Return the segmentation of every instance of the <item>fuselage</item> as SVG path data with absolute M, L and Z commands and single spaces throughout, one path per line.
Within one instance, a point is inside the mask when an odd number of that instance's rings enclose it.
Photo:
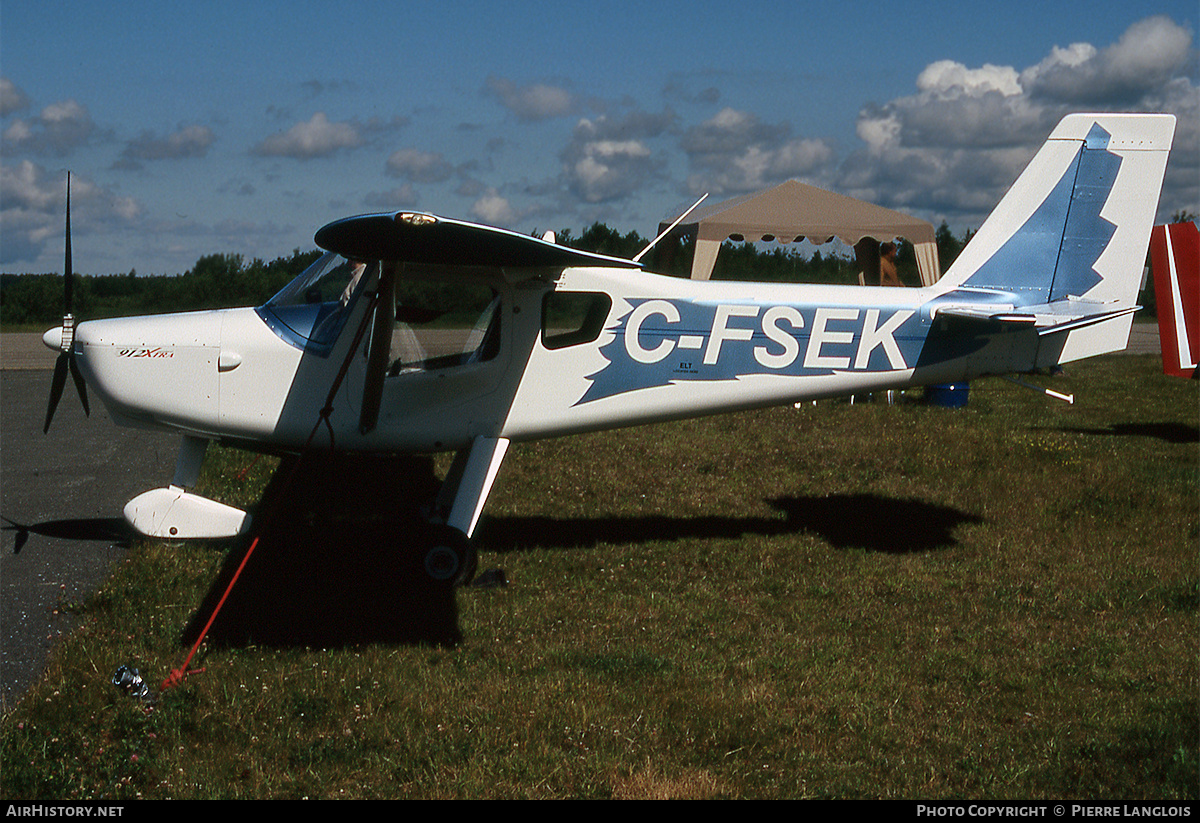
M 384 380 L 379 424 L 365 434 L 358 426 L 371 334 L 355 334 L 370 321 L 367 299 L 346 300 L 335 332 L 314 345 L 314 328 L 293 318 L 318 308 L 272 306 L 90 321 L 76 327 L 74 349 L 88 383 L 120 424 L 177 430 L 186 434 L 280 450 L 301 449 L 317 429 L 315 442 L 352 450 L 415 452 L 457 450 L 479 435 L 524 440 L 777 404 L 967 378 L 988 369 L 987 348 L 999 346 L 997 370 L 1010 370 L 1015 337 L 1009 333 L 953 349 L 939 344 L 937 307 L 947 299 L 937 288 L 922 289 L 694 281 L 631 270 L 570 267 L 553 275 L 513 278 L 497 273 L 471 273 L 470 280 L 494 295 L 487 327 L 476 331 L 493 339 L 486 347 L 463 342 L 465 329 L 447 352 L 427 351 L 434 337 L 455 340 L 453 327 L 423 328 L 399 307 L 392 342 L 395 358 Z M 1036 360 L 1036 335 L 1023 335 L 1018 346 L 1031 368 Z M 419 356 L 403 356 L 401 343 L 410 336 L 426 344 Z M 327 423 L 318 424 L 329 392 L 342 374 Z

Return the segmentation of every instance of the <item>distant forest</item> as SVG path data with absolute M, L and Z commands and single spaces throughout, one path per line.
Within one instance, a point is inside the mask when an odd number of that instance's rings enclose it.
M 298 248 L 289 256 L 266 262 L 229 253 L 202 256 L 191 270 L 179 275 L 138 276 L 135 269 L 125 274 L 76 276 L 73 313 L 81 319 L 259 305 L 268 299 L 321 255 L 317 250 L 301 252 Z M 848 250 L 844 255 L 817 250 L 807 255 L 794 246 L 772 244 L 768 247 L 727 241 L 718 256 L 712 279 L 857 284 L 858 273 Z M 0 274 L 0 328 L 47 327 L 61 321 L 63 293 L 61 274 Z M 651 241 L 634 231 L 624 235 L 598 222 L 576 237 L 568 229 L 557 232 L 557 242 L 574 248 L 626 259 L 634 257 Z M 675 276 L 688 276 L 693 250 L 690 243 L 659 243 L 650 256 L 647 269 Z M 943 271 L 956 258 L 971 234 L 956 239 L 944 223 L 936 234 Z M 912 245 L 901 244 L 897 264 L 905 284 L 920 285 Z

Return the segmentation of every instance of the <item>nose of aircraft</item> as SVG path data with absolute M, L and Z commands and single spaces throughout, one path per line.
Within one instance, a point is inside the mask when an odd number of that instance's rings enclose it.
M 72 332 L 76 359 L 89 387 L 95 390 L 113 416 L 138 421 L 142 424 L 178 425 L 204 431 L 211 430 L 217 415 L 218 361 L 222 312 L 203 312 L 92 320 L 76 325 Z M 53 348 L 55 329 L 43 335 L 43 342 Z

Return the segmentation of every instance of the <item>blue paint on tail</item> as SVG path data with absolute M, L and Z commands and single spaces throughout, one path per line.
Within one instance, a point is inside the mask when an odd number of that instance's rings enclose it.
M 965 286 L 995 289 L 1012 293 L 1025 305 L 1044 303 L 1071 295 L 1081 296 L 1102 281 L 1093 267 L 1115 233 L 1115 225 L 1099 215 L 1111 193 L 1122 159 L 1108 150 L 1110 134 L 1095 123 L 1070 165 L 1035 212 L 985 263 L 964 282 Z

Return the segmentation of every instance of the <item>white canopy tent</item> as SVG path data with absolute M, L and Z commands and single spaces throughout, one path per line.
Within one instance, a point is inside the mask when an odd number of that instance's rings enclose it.
M 878 282 L 879 243 L 902 237 L 914 245 L 922 283 L 929 286 L 941 277 L 934 229 L 931 223 L 901 213 L 792 180 L 766 190 L 698 208 L 671 232 L 688 236 L 694 234 L 697 240 L 690 278 L 706 280 L 710 278 L 721 244 L 727 239 L 735 240 L 792 242 L 807 239 L 817 245 L 837 238 L 855 248 L 857 260 L 865 275 L 865 283 Z M 660 227 L 660 233 L 674 221 L 666 220 Z

